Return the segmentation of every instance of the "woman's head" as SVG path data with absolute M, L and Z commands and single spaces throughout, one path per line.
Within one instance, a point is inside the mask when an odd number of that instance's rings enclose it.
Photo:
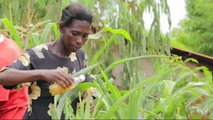
M 69 52 L 74 52 L 83 46 L 86 41 L 87 41 L 87 37 L 88 37 L 91 25 L 93 16 L 92 15 L 85 7 L 77 3 L 76 3 L 68 6 L 63 9 L 62 14 L 60 25 L 59 25 L 61 33 L 61 40 L 66 51 Z
M 73 23 L 71 22 L 75 19 L 79 20 L 83 20 L 88 21 L 91 25 L 93 17 L 90 11 L 80 4 L 78 3 L 73 3 L 75 4 L 71 4 L 66 7 L 62 10 L 61 22 L 64 26 L 68 26 Z

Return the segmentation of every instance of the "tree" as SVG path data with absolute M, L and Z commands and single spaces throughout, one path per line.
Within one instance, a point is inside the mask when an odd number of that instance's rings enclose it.
M 212 15 L 213 7 L 213 1 L 211 0 L 187 0 L 186 2 L 187 18 L 183 20 L 180 24 L 180 29 L 173 30 L 173 38 L 179 42 L 179 43 L 183 44 L 192 50 L 198 52 L 212 56 L 213 56 L 213 13 Z M 179 34 L 176 33 L 178 32 Z

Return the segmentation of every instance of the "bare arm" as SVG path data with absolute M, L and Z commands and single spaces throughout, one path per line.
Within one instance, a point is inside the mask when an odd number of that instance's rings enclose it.
M 56 82 L 61 85 L 61 86 L 65 88 L 71 85 L 72 85 L 73 80 L 71 76 L 70 75 L 65 73 L 61 70 L 55 70 L 57 69 L 49 70 L 44 70 L 46 69 L 40 70 L 23 70 L 9 69 L 0 73 L 0 84 L 6 86 L 12 86 L 17 85 L 21 83 L 27 82 L 31 82 L 41 80 L 45 80 L 51 83 Z

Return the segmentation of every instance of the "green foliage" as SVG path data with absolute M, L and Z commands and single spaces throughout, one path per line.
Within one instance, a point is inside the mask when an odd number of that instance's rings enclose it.
M 211 0 L 188 0 L 186 1 L 187 15 L 189 17 L 182 21 L 179 31 L 178 29 L 174 31 L 173 32 L 173 39 L 179 43 L 184 44 L 188 48 L 194 51 L 213 56 L 213 41 L 212 43 L 213 37 L 213 28 L 212 30 L 213 24 L 213 17 L 212 13 L 213 9 L 213 1 Z
M 50 0 L 1 0 L 0 3 L 0 12 L 1 10 L 0 18 L 8 18 L 11 22 L 13 24 L 22 26 L 26 25 L 27 26 L 31 26 L 29 25 L 39 22 L 37 21 L 52 20 L 52 22 L 54 22 L 58 21 L 60 17 L 61 7 L 61 5 L 62 1 L 54 0 L 48 1 Z
M 147 53 L 155 54 L 157 52 L 156 51 L 164 53 L 166 51 L 167 54 L 169 54 L 169 45 L 165 45 L 167 44 L 169 40 L 167 39 L 163 39 L 162 35 L 160 31 L 160 13 L 169 14 L 169 8 L 167 2 L 167 0 L 163 0 L 159 3 L 155 0 L 140 0 L 136 1 L 134 0 L 130 1 L 116 0 L 108 0 L 102 1 L 96 0 L 92 0 L 89 2 L 84 0 L 80 0 L 77 2 L 80 2 L 84 4 L 89 8 L 92 10 L 96 17 L 93 26 L 97 29 L 103 28 L 105 26 L 110 26 L 111 28 L 118 29 L 123 29 L 127 31 L 130 35 L 132 39 L 132 45 L 137 53 L 136 55 L 141 55 Z M 148 12 L 154 16 L 154 18 L 152 22 L 152 24 L 149 30 L 146 30 L 144 26 L 144 21 L 143 16 L 145 12 Z M 116 41 L 112 47 L 115 46 L 119 47 L 121 52 L 124 53 L 129 54 L 127 53 L 131 51 L 124 51 L 124 42 L 121 45 L 121 41 Z M 116 38 L 121 40 L 125 41 L 125 39 L 123 38 Z M 168 14 L 168 21 L 170 24 L 170 18 Z M 94 49 L 98 49 L 98 47 L 93 45 Z M 89 46 L 94 43 L 89 44 Z M 128 44 L 127 41 L 125 43 Z
M 155 0 L 139 0 L 135 1 L 135 0 L 130 1 L 116 0 L 107 0 L 103 1 L 95 0 L 90 0 L 89 2 L 84 0 L 79 0 L 78 1 L 85 5 L 94 13 L 95 17 L 93 25 L 94 29 L 95 28 L 94 32 L 100 31 L 105 27 L 110 27 L 113 29 L 122 29 L 128 32 L 131 37 L 131 42 L 124 36 L 120 35 L 116 35 L 112 33 L 103 33 L 99 39 L 89 39 L 89 40 L 84 47 L 84 49 L 89 56 L 99 56 L 95 59 L 91 59 L 90 63 L 94 63 L 97 59 L 101 64 L 102 62 L 104 68 L 117 59 L 122 58 L 127 58 L 139 56 L 147 54 L 166 54 L 170 55 L 170 49 L 169 45 L 170 43 L 167 35 L 162 35 L 160 29 L 160 13 L 163 13 L 168 16 L 168 21 L 170 24 L 169 9 L 168 5 L 166 0 L 162 0 L 159 2 Z M 127 72 L 130 74 L 121 75 L 125 81 L 121 81 L 123 88 L 126 89 L 129 85 L 130 76 L 134 73 L 133 69 L 129 68 L 130 66 L 134 66 L 138 67 L 140 65 L 132 65 L 135 64 L 140 64 L 137 62 L 132 62 L 128 66 L 124 63 L 124 70 L 122 74 Z M 151 26 L 147 31 L 144 26 L 144 21 L 143 17 L 146 12 L 150 13 L 154 18 Z M 74 3 L 76 0 L 72 0 Z M 94 50 L 97 54 L 94 54 Z M 104 49 L 107 47 L 108 50 Z
M 10 31 L 11 35 L 11 36 L 15 41 L 18 45 L 18 46 L 22 48 L 23 46 L 22 41 L 21 41 L 19 36 L 18 35 L 17 31 L 16 30 L 9 20 L 7 18 L 3 18 L 1 21 L 5 24 L 4 25 L 8 27 Z
M 128 91 L 124 90 L 120 92 L 117 88 L 113 83 L 113 78 L 110 78 L 106 75 L 111 71 L 105 72 L 103 71 L 107 71 L 100 67 L 100 74 L 93 74 L 94 83 L 83 83 L 78 86 L 73 90 L 66 93 L 59 99 L 58 99 L 61 103 L 65 103 L 66 99 L 62 99 L 69 96 L 74 99 L 73 95 L 79 93 L 76 91 L 82 91 L 89 87 L 94 87 L 97 89 L 97 93 L 95 108 L 95 110 L 92 114 L 89 109 L 89 102 L 88 100 L 84 109 L 85 103 L 80 102 L 80 109 L 78 109 L 76 115 L 70 115 L 70 119 L 84 119 L 86 115 L 87 119 L 91 118 L 98 119 L 136 119 L 140 118 L 147 119 L 164 119 L 162 118 L 169 119 L 196 119 L 201 118 L 202 115 L 209 116 L 210 119 L 213 114 L 212 107 L 207 107 L 212 105 L 211 101 L 213 97 L 212 80 L 212 73 L 205 67 L 197 68 L 193 70 L 185 66 L 185 63 L 177 57 L 169 57 L 158 59 L 167 64 L 160 65 L 161 69 L 156 72 L 156 74 L 149 78 L 144 78 L 143 76 L 139 76 L 139 82 L 137 75 L 140 71 L 137 72 L 131 79 L 131 86 Z M 202 69 L 206 73 L 204 77 L 200 78 L 197 72 Z M 194 104 L 202 97 L 206 97 L 199 104 Z M 64 105 L 65 109 L 67 109 L 66 103 Z M 74 111 L 69 106 L 70 111 Z M 55 108 L 50 109 L 55 111 Z
M 59 38 L 60 33 L 56 23 L 47 23 L 47 24 L 42 31 L 41 29 L 40 31 L 40 27 L 45 24 L 46 24 L 46 21 L 38 23 L 34 26 L 25 29 L 20 27 L 21 29 L 21 31 L 17 31 L 18 28 L 19 30 L 19 27 L 12 25 L 12 23 L 6 18 L 4 18 L 0 20 L 1 21 L 4 23 L 4 27 L 6 27 L 9 32 L 10 33 L 8 37 L 12 38 L 20 47 L 20 48 L 24 49 L 31 48 L 37 45 L 48 42 L 49 41 L 53 41 Z M 22 41 L 20 37 L 20 36 L 22 36 Z M 22 32 L 26 32 L 25 31 L 27 32 L 23 34 Z M 33 32 L 36 31 L 38 32 Z M 38 30 L 39 28 L 39 32 Z
M 92 60 L 91 59 L 91 64 L 95 64 L 93 63 L 97 62 L 98 59 L 104 51 L 104 50 L 110 46 L 111 46 L 114 41 L 119 40 L 115 38 L 117 38 L 117 34 L 119 34 L 123 35 L 124 38 L 129 41 L 129 42 L 132 46 L 132 40 L 128 32 L 122 29 L 116 30 L 117 29 L 113 29 L 109 27 L 104 27 L 100 32 L 95 35 L 91 35 L 90 34 L 89 39 L 93 38 L 91 39 L 97 39 L 101 38 L 98 36 L 103 34 L 103 32 L 110 32 L 114 34 L 105 42 L 105 43 L 103 47 L 99 50 L 97 52 L 94 56 Z
M 98 119 L 104 118 L 105 119 L 167 119 L 200 119 L 202 115 L 212 118 L 213 114 L 212 110 L 213 106 L 212 100 L 213 98 L 212 73 L 205 67 L 199 67 L 195 69 L 189 69 L 181 59 L 175 56 L 165 56 L 170 54 L 169 40 L 167 36 L 161 34 L 159 21 L 161 12 L 168 15 L 168 21 L 170 24 L 169 12 L 169 8 L 167 4 L 167 0 L 155 1 L 157 0 L 134 0 L 130 1 L 116 0 L 78 0 L 92 10 L 95 16 L 93 27 L 97 33 L 90 35 L 87 43 L 83 48 L 91 59 L 89 67 L 78 72 L 72 75 L 76 76 L 90 72 L 94 80 L 94 83 L 82 83 L 78 85 L 72 90 L 60 95 L 55 96 L 54 103 L 50 104 L 48 112 L 53 119 L 60 119 L 63 112 L 66 119 L 87 119 L 91 118 Z M 24 49 L 29 48 L 42 43 L 56 40 L 60 36 L 57 26 L 55 22 L 59 19 L 61 8 L 69 3 L 77 0 L 65 0 L 61 1 L 55 0 L 49 1 L 45 0 L 41 1 L 37 0 L 20 0 L 13 3 L 7 0 L 2 0 L 0 6 L 3 16 L 0 23 L 2 29 L 0 31 L 13 39 Z M 75 115 L 70 103 L 85 90 L 93 86 L 97 89 L 94 112 L 90 112 L 90 95 L 88 95 L 86 102 L 80 99 L 79 107 Z M 153 76 L 147 77 L 141 69 L 141 59 L 147 59 L 151 59 L 155 70 Z M 122 87 L 121 89 L 114 85 L 115 80 L 112 76 L 112 70 L 119 64 L 123 64 L 123 68 L 121 77 Z M 143 14 L 147 11 L 154 16 L 150 29 L 145 30 L 144 25 Z M 181 43 L 183 47 L 192 48 L 185 45 L 186 39 L 190 41 L 192 33 L 189 34 L 181 34 L 177 44 Z M 204 77 L 200 77 L 198 74 L 201 70 L 204 74 Z M 200 98 L 205 98 L 199 103 L 194 105 Z M 10 6 L 16 3 L 17 6 L 12 7 Z M 182 33 L 185 29 L 177 32 Z M 197 61 L 192 59 L 187 59 L 191 61 Z M 11 20 L 3 18 L 5 16 Z M 209 37 L 209 34 L 204 35 Z M 115 52 L 117 55 L 115 58 Z M 93 63 L 99 63 L 98 65 Z

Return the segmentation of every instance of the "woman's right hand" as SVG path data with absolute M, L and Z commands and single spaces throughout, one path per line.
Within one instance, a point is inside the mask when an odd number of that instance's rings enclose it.
M 55 82 L 59 84 L 63 87 L 66 88 L 70 86 L 74 83 L 74 79 L 68 74 L 66 73 L 61 69 L 55 69 L 53 70 L 46 70 L 42 71 L 42 75 L 44 79 L 45 80 L 49 82 L 49 83 L 53 83 Z

